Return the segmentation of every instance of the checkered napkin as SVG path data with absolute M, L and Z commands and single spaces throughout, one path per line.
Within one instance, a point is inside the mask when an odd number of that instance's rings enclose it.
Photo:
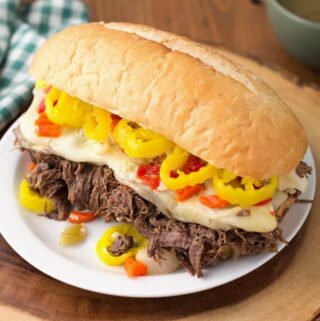
M 34 84 L 27 71 L 33 55 L 35 51 L 45 40 L 48 36 L 69 25 L 81 23 L 88 21 L 88 9 L 86 5 L 79 0 L 40 0 L 27 3 L 22 3 L 18 0 L 0 0 L 0 130 L 2 130 L 22 109 L 31 98 Z

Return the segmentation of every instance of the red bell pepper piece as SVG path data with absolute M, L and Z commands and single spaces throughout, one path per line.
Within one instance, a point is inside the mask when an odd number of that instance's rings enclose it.
M 140 165 L 137 171 L 137 175 L 143 182 L 144 183 L 150 187 L 150 188 L 155 189 L 159 186 L 160 182 L 160 174 L 159 176 L 160 169 L 160 165 Z
M 185 174 L 189 174 L 192 172 L 196 172 L 202 167 L 206 165 L 201 159 L 193 155 L 189 155 L 188 159 L 182 167 L 181 169 Z M 177 172 L 174 170 L 173 169 L 170 173 L 170 176 L 173 178 L 177 178 L 178 176 Z
M 71 211 L 69 216 L 67 220 L 68 220 L 68 222 L 77 224 L 90 222 L 90 221 L 94 220 L 97 217 L 94 213 L 90 212 L 85 212 Z
M 221 199 L 216 195 L 200 195 L 199 197 L 199 201 L 204 205 L 210 208 L 225 208 L 229 206 L 230 204 L 229 202 Z
M 146 276 L 148 273 L 148 267 L 143 263 L 135 260 L 134 258 L 130 257 L 125 261 L 124 267 L 126 271 L 128 276 L 131 277 L 142 276 Z
M 28 167 L 27 167 L 29 172 L 33 171 L 37 165 L 37 164 L 31 161 L 28 163 Z
M 176 190 L 176 197 L 177 201 L 183 201 L 193 196 L 194 195 L 199 194 L 199 193 L 204 191 L 204 188 L 202 184 L 198 184 L 194 186 L 187 186 L 182 189 Z
M 202 167 L 206 165 L 201 159 L 193 155 L 189 155 L 189 156 L 186 162 L 182 167 L 182 171 L 186 174 L 188 174 L 192 172 L 196 172 Z
M 61 126 L 58 125 L 51 122 L 48 118 L 44 112 L 40 113 L 38 118 L 36 119 L 35 124 L 36 126 L 37 124 L 37 135 L 41 137 L 59 137 L 61 133 Z
M 38 113 L 43 113 L 45 110 L 45 103 L 44 99 L 42 99 L 38 107 Z

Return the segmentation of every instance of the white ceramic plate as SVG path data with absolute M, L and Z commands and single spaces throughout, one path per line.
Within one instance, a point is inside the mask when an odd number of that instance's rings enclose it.
M 106 224 L 100 219 L 87 224 L 88 236 L 87 240 L 81 244 L 71 247 L 60 247 L 58 243 L 59 235 L 68 223 L 50 220 L 44 217 L 39 217 L 21 208 L 18 201 L 18 186 L 21 179 L 25 176 L 28 158 L 20 152 L 14 148 L 14 137 L 12 129 L 17 126 L 16 122 L 3 137 L 0 146 L 0 175 L 1 179 L 0 192 L 1 213 L 0 218 L 0 230 L 6 240 L 18 254 L 36 268 L 54 278 L 71 285 L 96 292 L 120 296 L 133 297 L 162 297 L 173 296 L 197 292 L 224 284 L 240 277 L 254 270 L 272 258 L 277 253 L 272 253 L 243 257 L 237 260 L 221 263 L 214 267 L 205 270 L 205 276 L 200 279 L 191 276 L 181 269 L 173 274 L 142 277 L 134 279 L 129 279 L 122 270 L 109 268 L 99 261 L 95 253 L 95 245 L 97 240 L 110 224 Z M 299 203 L 294 205 L 287 214 L 281 225 L 285 237 L 289 242 L 299 230 L 305 221 L 312 205 Z M 309 186 L 302 198 L 313 199 L 315 190 L 315 167 L 311 151 L 308 150 L 305 160 L 314 168 L 313 174 L 309 179 Z M 284 245 L 279 243 L 279 251 L 283 249 Z

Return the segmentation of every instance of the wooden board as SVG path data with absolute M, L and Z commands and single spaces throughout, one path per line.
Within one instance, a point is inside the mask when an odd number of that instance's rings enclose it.
M 97 294 L 75 288 L 54 280 L 37 271 L 14 253 L 4 240 L 0 238 L 0 321 L 25 320 L 52 320 L 56 321 L 87 320 L 188 320 L 243 321 L 258 320 L 293 321 L 314 320 L 320 311 L 320 193 L 318 189 L 315 203 L 309 219 L 303 229 L 284 251 L 262 267 L 246 276 L 226 285 L 200 293 L 180 297 L 159 299 L 136 299 L 120 298 Z M 320 93 L 313 88 L 300 86 L 279 72 L 267 68 L 253 61 L 231 54 L 234 59 L 241 62 L 276 89 L 292 108 L 306 129 L 318 168 L 320 168 Z

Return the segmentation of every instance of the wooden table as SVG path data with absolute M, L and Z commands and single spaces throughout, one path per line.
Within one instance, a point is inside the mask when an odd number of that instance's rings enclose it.
M 248 275 L 226 285 L 201 293 L 181 297 L 162 299 L 131 299 L 106 296 L 78 289 L 59 282 L 39 272 L 17 255 L 1 237 L 0 241 L 0 321 L 25 320 L 29 321 L 50 320 L 54 321 L 89 320 L 205 320 L 248 321 L 253 320 L 284 321 L 288 320 L 299 321 L 319 320 L 320 304 L 320 192 L 318 190 L 315 203 L 308 222 L 286 249 L 262 267 Z M 225 0 L 219 1 L 199 0 L 127 0 L 101 1 L 87 0 L 93 10 L 93 18 L 97 20 L 114 21 L 128 21 L 148 24 L 189 36 L 199 41 L 219 44 L 251 57 L 255 57 L 255 61 L 234 54 L 233 59 L 241 62 L 275 88 L 292 108 L 305 127 L 315 156 L 316 164 L 320 169 L 320 93 L 312 87 L 320 85 L 320 75 L 287 55 L 278 44 L 267 24 L 263 5 L 256 5 L 246 0 Z M 257 60 L 268 66 L 281 66 L 270 69 L 257 62 Z M 299 76 L 289 75 L 284 69 Z M 306 87 L 305 83 L 313 83 Z
M 233 51 L 239 52 L 259 60 L 270 66 L 280 66 L 298 77 L 299 81 L 314 83 L 320 85 L 320 73 L 308 67 L 289 55 L 281 46 L 275 36 L 268 22 L 263 1 L 241 0 L 85 0 L 91 8 L 92 14 L 92 20 L 101 21 L 115 21 L 130 22 L 150 25 L 168 31 L 187 36 L 197 41 L 217 45 L 221 45 Z

